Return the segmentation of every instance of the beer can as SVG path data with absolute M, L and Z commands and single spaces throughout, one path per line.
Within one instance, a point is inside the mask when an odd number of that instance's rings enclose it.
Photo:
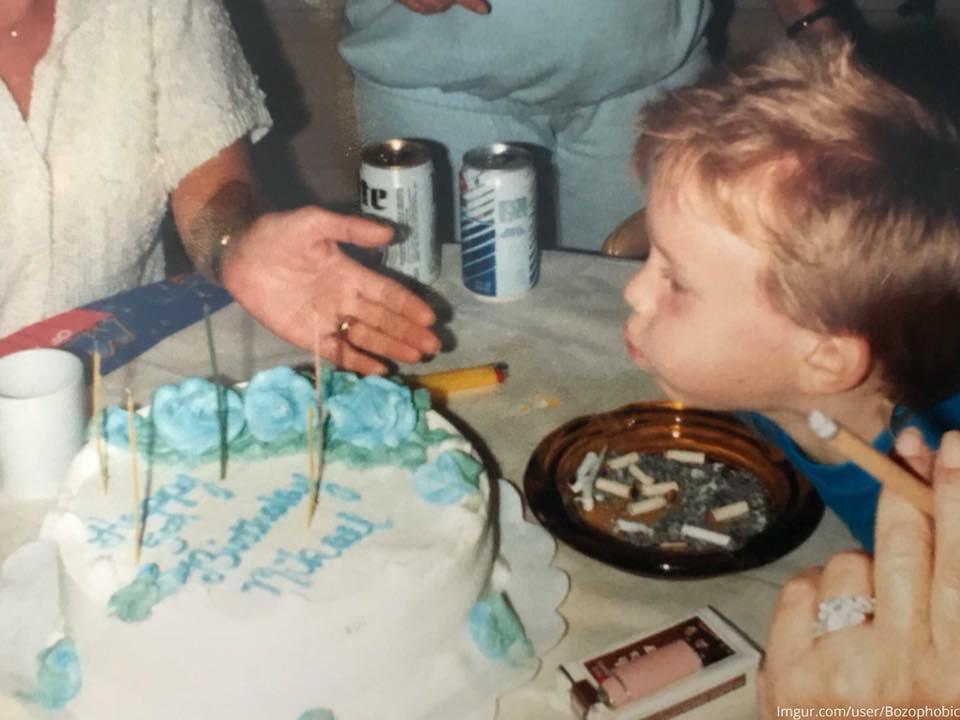
M 392 221 L 397 227 L 397 235 L 384 252 L 384 265 L 424 283 L 431 283 L 438 277 L 440 270 L 440 256 L 437 245 L 433 179 L 433 164 L 428 150 L 423 144 L 405 139 L 392 139 L 363 148 L 361 159 L 359 191 L 362 212 Z
M 496 300 L 510 300 L 521 296 L 536 284 L 539 277 L 539 251 L 536 235 L 536 180 L 532 155 L 522 148 L 505 142 L 471 149 L 464 156 L 459 178 L 460 192 L 460 235 L 463 281 L 467 288 L 482 298 Z

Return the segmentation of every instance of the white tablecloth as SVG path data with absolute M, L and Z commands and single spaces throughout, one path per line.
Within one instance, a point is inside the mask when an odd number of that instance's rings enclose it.
M 502 361 L 510 365 L 509 381 L 493 393 L 452 399 L 448 409 L 474 431 L 473 439 L 497 465 L 500 474 L 522 487 L 523 473 L 531 452 L 546 434 L 570 418 L 660 396 L 652 380 L 627 360 L 619 330 L 628 312 L 621 293 L 626 282 L 638 266 L 636 262 L 562 252 L 545 252 L 540 283 L 524 298 L 508 303 L 484 302 L 465 290 L 460 281 L 458 247 L 444 246 L 443 274 L 432 288 L 450 310 L 442 329 L 448 349 L 426 365 L 402 368 L 403 372 L 424 372 Z M 561 544 L 555 563 L 571 576 L 571 590 L 561 609 L 569 625 L 566 637 L 545 658 L 540 673 L 530 684 L 501 699 L 498 720 L 550 720 L 565 717 L 566 699 L 556 690 L 555 671 L 560 663 L 579 658 L 637 632 L 665 624 L 703 606 L 713 605 L 762 645 L 780 584 L 803 568 L 821 563 L 834 551 L 856 545 L 837 518 L 828 512 L 814 536 L 795 552 L 770 565 L 744 573 L 701 581 L 649 580 L 606 566 Z M 138 401 L 146 401 L 151 388 L 192 375 L 210 374 L 204 326 L 199 323 L 163 341 L 134 362 L 104 377 L 104 402 L 120 402 L 124 388 L 130 387 Z M 310 358 L 273 337 L 234 304 L 213 316 L 220 372 L 238 381 L 274 364 L 307 362 Z M 43 505 L 14 505 L 0 495 L 0 560 L 34 530 Z M 690 719 L 741 720 L 755 716 L 752 686 L 683 716 Z M 0 718 L 17 717 L 0 699 Z

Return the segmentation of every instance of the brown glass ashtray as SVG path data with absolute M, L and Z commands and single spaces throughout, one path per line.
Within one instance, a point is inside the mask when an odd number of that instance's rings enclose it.
M 823 514 L 824 506 L 811 485 L 791 467 L 778 449 L 761 438 L 732 414 L 686 407 L 669 401 L 631 404 L 605 413 L 577 418 L 557 428 L 539 443 L 525 471 L 524 488 L 530 506 L 542 525 L 561 541 L 595 559 L 637 574 L 660 577 L 701 577 L 739 571 L 769 563 L 796 548 L 812 534 Z M 709 465 L 740 470 L 753 479 L 764 502 L 766 516 L 761 529 L 728 548 L 713 548 L 700 543 L 669 543 L 640 545 L 611 528 L 610 513 L 623 506 L 613 502 L 600 511 L 585 512 L 571 488 L 583 459 L 591 451 L 609 458 L 634 452 L 644 455 L 661 455 L 670 450 L 687 450 L 703 453 Z

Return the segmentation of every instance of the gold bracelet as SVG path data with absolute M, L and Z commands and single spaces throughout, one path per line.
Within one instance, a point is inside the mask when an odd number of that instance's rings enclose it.
M 253 188 L 241 181 L 234 181 L 222 186 L 198 214 L 190 229 L 182 239 L 197 271 L 210 281 L 222 285 L 224 264 L 228 254 L 236 249 L 244 231 L 253 224 L 260 212 Z

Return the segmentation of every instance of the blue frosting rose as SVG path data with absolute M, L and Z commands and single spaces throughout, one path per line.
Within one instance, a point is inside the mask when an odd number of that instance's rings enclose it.
M 316 391 L 307 379 L 286 366 L 279 366 L 254 375 L 244 393 L 244 411 L 247 427 L 253 436 L 262 442 L 269 443 L 289 434 L 301 434 L 305 432 L 307 408 L 316 402 Z
M 101 428 L 102 437 L 110 444 L 120 448 L 127 449 L 131 446 L 128 435 L 129 425 L 128 410 L 115 405 L 112 405 L 104 409 L 101 415 Z M 143 417 L 138 414 L 134 414 L 134 422 L 138 439 L 142 442 L 147 437 L 148 427 Z
M 72 640 L 64 638 L 42 652 L 38 657 L 37 688 L 32 698 L 43 707 L 52 710 L 63 708 L 80 690 L 82 683 L 80 663 Z
M 152 563 L 143 567 L 131 583 L 113 594 L 108 601 L 108 608 L 111 614 L 126 622 L 138 622 L 146 619 L 151 615 L 153 607 L 160 601 L 162 595 L 159 583 L 159 567 Z
M 177 385 L 160 386 L 154 394 L 152 401 L 152 421 L 160 438 L 173 449 L 190 456 L 199 456 L 218 447 L 221 441 L 218 401 L 219 386 L 200 378 L 189 378 Z M 244 425 L 244 414 L 243 403 L 238 393 L 231 389 L 223 389 L 226 418 L 226 442 L 228 443 L 240 433 Z
M 475 459 L 459 450 L 444 451 L 431 463 L 420 466 L 414 473 L 414 486 L 416 494 L 427 502 L 440 505 L 447 505 L 455 503 L 466 496 L 475 493 L 478 488 L 477 480 L 481 467 Z
M 305 712 L 299 716 L 298 720 L 335 720 L 335 716 L 333 712 L 327 709 L 321 708 L 316 708 Z
M 501 592 L 487 596 L 476 603 L 468 614 L 468 625 L 473 641 L 484 656 L 491 660 L 517 665 L 522 665 L 534 657 L 534 650 L 516 614 Z
M 379 376 L 371 376 L 359 380 L 346 391 L 327 400 L 326 405 L 332 428 L 332 436 L 341 441 L 361 447 L 371 449 L 381 446 L 396 448 L 408 438 L 416 426 L 417 414 L 409 388 Z

